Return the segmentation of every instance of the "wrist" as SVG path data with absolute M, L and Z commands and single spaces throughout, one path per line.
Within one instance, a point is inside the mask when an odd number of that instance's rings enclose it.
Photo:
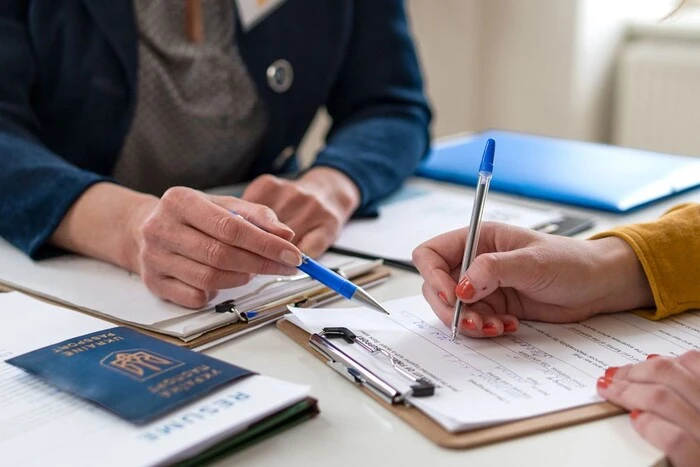
M 353 212 L 359 207 L 361 200 L 360 191 L 356 184 L 346 174 L 336 169 L 322 166 L 313 168 L 300 177 L 297 182 L 302 187 L 318 196 L 320 198 L 329 201 L 341 216 L 345 220 L 349 219 Z
M 625 311 L 630 310 L 653 307 L 654 303 L 653 295 L 647 278 L 642 266 L 636 254 L 629 244 L 619 237 L 611 236 L 590 241 L 592 246 L 596 252 L 597 266 L 596 274 L 603 285 L 603 292 L 600 297 L 598 313 Z
M 155 197 L 130 190 L 115 184 L 104 182 L 93 185 L 82 194 L 68 211 L 50 239 L 52 244 L 76 253 L 110 262 L 138 273 L 138 246 L 137 223 L 145 218 L 147 209 L 151 209 L 159 201 Z

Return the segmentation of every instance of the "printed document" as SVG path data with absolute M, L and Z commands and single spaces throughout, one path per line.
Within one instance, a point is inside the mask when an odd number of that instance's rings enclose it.
M 631 313 L 602 315 L 580 323 L 562 324 L 522 322 L 517 334 L 490 339 L 475 339 L 460 337 L 454 342 L 450 341 L 450 331 L 434 314 L 421 295 L 384 303 L 392 314 L 388 316 L 363 308 L 332 309 L 290 309 L 294 315 L 292 322 L 310 332 L 319 332 L 325 327 L 346 327 L 372 344 L 389 352 L 401 367 L 416 378 L 425 377 L 437 386 L 435 396 L 409 399 L 413 404 L 449 431 L 459 431 L 548 413 L 600 401 L 595 389 L 596 381 L 608 367 L 626 365 L 644 360 L 648 354 L 677 355 L 691 349 L 700 349 L 700 312 L 687 313 L 659 322 L 652 322 Z M 410 380 L 396 371 L 388 361 L 366 351 L 359 345 L 337 339 L 333 342 L 357 360 L 396 385 L 408 389 Z
M 30 465 L 111 466 L 167 464 L 190 457 L 234 434 L 244 431 L 250 424 L 308 397 L 309 388 L 260 375 L 253 376 L 217 391 L 148 425 L 136 427 L 99 408 L 62 391 L 5 362 L 8 358 L 76 336 L 112 327 L 111 323 L 42 302 L 19 293 L 0 294 L 0 424 L 1 465 Z

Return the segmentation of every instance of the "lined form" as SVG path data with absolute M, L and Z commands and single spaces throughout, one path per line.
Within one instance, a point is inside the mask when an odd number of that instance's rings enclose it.
M 602 315 L 581 323 L 557 324 L 523 322 L 517 334 L 490 339 L 474 339 L 460 337 L 452 343 L 449 329 L 439 321 L 421 295 L 385 303 L 392 316 L 386 316 L 364 309 L 291 309 L 295 317 L 307 331 L 318 332 L 325 327 L 344 326 L 372 344 L 389 352 L 407 372 L 418 378 L 426 378 L 437 386 L 435 396 L 409 400 L 449 431 L 459 431 L 516 419 L 525 418 L 601 401 L 595 391 L 596 380 L 610 366 L 619 366 L 644 360 L 648 354 L 677 355 L 691 349 L 700 349 L 700 314 L 690 312 L 662 322 L 652 322 L 631 313 Z M 400 387 L 408 388 L 409 383 L 391 367 L 356 345 L 333 341 L 359 362 Z

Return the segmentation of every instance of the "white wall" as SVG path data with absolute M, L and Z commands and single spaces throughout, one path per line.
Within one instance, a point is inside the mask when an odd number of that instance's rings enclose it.
M 407 0 L 408 11 L 435 115 L 432 135 L 439 137 L 460 132 L 496 128 L 587 140 L 608 141 L 610 137 L 613 67 L 618 45 L 628 19 L 658 20 L 675 0 Z M 328 120 L 321 117 L 300 149 L 307 162 L 320 145 Z

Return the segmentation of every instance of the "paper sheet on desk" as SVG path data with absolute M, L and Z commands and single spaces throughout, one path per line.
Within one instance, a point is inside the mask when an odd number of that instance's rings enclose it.
M 245 295 L 276 276 L 257 276 L 247 285 L 221 291 L 207 306 L 200 310 L 188 309 L 160 299 L 151 293 L 142 282 L 139 275 L 98 260 L 75 255 L 67 255 L 35 262 L 0 238 L 0 282 L 9 284 L 18 289 L 25 290 L 80 308 L 86 309 L 105 318 L 114 318 L 125 323 L 132 324 L 179 337 L 189 337 L 231 322 L 233 314 L 212 312 L 213 306 L 217 303 Z M 365 261 L 327 253 L 322 259 L 330 268 L 345 265 L 352 261 Z M 274 287 L 258 295 L 257 300 L 251 300 L 251 306 L 274 296 Z M 285 285 L 286 290 L 304 290 L 310 286 L 308 281 Z
M 365 254 L 375 257 L 410 263 L 413 249 L 423 242 L 443 233 L 468 226 L 474 197 L 466 194 L 442 193 L 419 193 L 380 206 L 380 216 L 375 219 L 361 219 L 353 220 L 344 228 L 334 246 L 341 249 Z M 555 210 L 544 210 L 513 203 L 507 203 L 492 199 L 488 199 L 485 206 L 484 220 L 501 222 L 523 227 L 532 228 L 561 219 L 562 213 Z
M 245 430 L 250 424 L 307 396 L 310 388 L 261 375 L 256 375 L 220 390 L 143 427 L 136 427 L 78 398 L 54 388 L 40 379 L 6 363 L 7 358 L 72 337 L 113 327 L 111 323 L 42 302 L 17 292 L 0 294 L 0 385 L 2 392 L 0 399 L 0 449 L 2 465 L 64 465 L 77 466 L 168 465 L 197 453 L 231 435 Z M 241 393 L 255 395 L 246 399 L 234 397 Z
M 438 386 L 433 397 L 411 399 L 412 403 L 449 431 L 461 431 L 506 421 L 535 416 L 600 401 L 595 389 L 596 380 L 610 366 L 619 366 L 644 360 L 649 353 L 677 355 L 692 348 L 700 348 L 700 313 L 690 313 L 660 322 L 652 322 L 633 314 L 603 315 L 584 322 L 561 325 L 530 322 L 523 322 L 517 334 L 493 339 L 471 339 L 463 337 L 452 343 L 449 338 L 450 330 L 438 320 L 422 297 L 418 296 L 383 303 L 391 312 L 391 317 L 361 308 L 339 309 L 292 309 L 294 316 L 307 331 L 318 332 L 325 327 L 343 326 L 388 351 L 399 360 L 404 368 L 417 377 L 426 377 Z M 408 382 L 389 365 L 355 345 L 333 341 L 363 364 L 370 366 L 394 383 L 408 388 Z

